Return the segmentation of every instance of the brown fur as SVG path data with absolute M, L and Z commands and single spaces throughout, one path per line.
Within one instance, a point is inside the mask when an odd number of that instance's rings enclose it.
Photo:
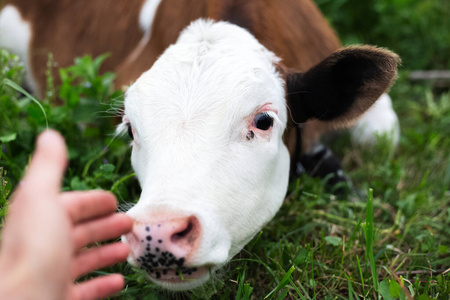
M 290 68 L 294 68 L 300 71 L 305 71 L 319 62 L 339 48 L 340 44 L 335 34 L 313 2 L 308 0 L 285 0 L 281 1 L 263 0 L 225 0 L 221 1 L 211 0 L 186 0 L 181 2 L 177 0 L 163 0 L 158 9 L 151 38 L 142 52 L 132 63 L 120 67 L 118 81 L 120 85 L 126 85 L 135 80 L 139 75 L 150 67 L 161 53 L 171 44 L 175 43 L 180 31 L 184 28 L 193 20 L 200 18 L 209 18 L 217 20 L 227 20 L 249 29 L 262 44 L 282 58 L 284 65 Z
M 48 53 L 52 52 L 59 68 L 72 64 L 75 57 L 87 54 L 95 56 L 108 52 L 112 55 L 104 63 L 102 70 L 117 71 L 117 86 L 128 85 L 139 77 L 141 73 L 149 69 L 161 53 L 171 44 L 175 42 L 180 32 L 193 20 L 200 18 L 206 18 L 229 21 L 248 29 L 262 44 L 282 58 L 284 66 L 303 72 L 321 61 L 340 47 L 338 38 L 312 0 L 285 0 L 281 1 L 261 0 L 163 0 L 157 10 L 150 39 L 142 49 L 137 48 L 144 34 L 138 26 L 138 17 L 144 0 L 93 1 L 89 0 L 5 0 L 5 4 L 11 4 L 19 8 L 24 19 L 31 23 L 33 29 L 30 56 L 32 72 L 40 88 L 38 95 L 45 85 L 45 73 Z M 314 126 L 305 126 L 303 130 L 304 140 L 311 136 L 311 141 L 302 143 L 305 151 L 318 140 L 315 133 L 325 131 L 329 126 L 320 121 Z M 291 133 L 295 125 L 289 122 L 286 134 L 286 143 L 291 151 L 295 153 L 296 135 Z M 137 54 L 132 61 L 128 59 L 133 51 Z
M 159 6 L 154 20 L 151 38 L 137 57 L 132 62 L 128 62 L 120 66 L 117 71 L 118 75 L 116 83 L 120 86 L 128 85 L 137 79 L 142 73 L 150 68 L 156 60 L 168 46 L 176 42 L 180 32 L 192 21 L 199 18 L 207 17 L 207 7 L 203 1 L 199 0 L 185 0 L 181 1 L 175 0 L 163 0 Z
M 126 0 L 104 1 L 79 0 L 75 1 L 69 0 L 6 0 L 4 4 L 10 4 L 17 7 L 25 20 L 32 24 L 32 39 L 30 43 L 30 61 L 32 73 L 39 87 L 37 94 L 42 94 L 46 81 L 45 73 L 48 59 L 48 53 L 53 53 L 57 67 L 64 67 L 73 64 L 74 58 L 88 54 L 95 57 L 105 53 L 112 54 L 104 63 L 102 70 L 114 70 L 133 49 L 141 38 L 143 34 L 138 25 L 138 16 L 144 0 Z
M 229 21 L 247 29 L 264 45 L 283 59 L 283 64 L 287 67 L 301 71 L 305 71 L 318 63 L 331 54 L 341 46 L 338 38 L 314 3 L 308 0 L 285 0 L 281 1 L 263 0 L 225 0 L 221 1 L 207 0 L 186 0 L 182 2 L 175 0 L 164 0 L 159 7 L 151 39 L 138 57 L 133 62 L 122 65 L 119 70 L 117 82 L 121 85 L 127 85 L 137 79 L 142 72 L 146 71 L 169 45 L 175 43 L 179 33 L 183 29 L 193 20 L 201 17 Z M 311 130 L 327 131 L 327 123 L 315 128 L 305 127 L 303 131 L 306 136 L 314 137 L 314 140 L 302 143 L 304 151 L 310 150 L 318 140 L 317 135 Z M 296 150 L 296 136 L 293 132 L 294 124 L 289 122 L 285 136 L 285 141 L 292 155 Z

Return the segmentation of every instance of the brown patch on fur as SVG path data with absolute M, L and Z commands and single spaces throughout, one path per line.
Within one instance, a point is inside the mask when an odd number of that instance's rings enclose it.
M 340 44 L 334 32 L 313 2 L 308 0 L 287 0 L 275 3 L 270 0 L 225 0 L 221 1 L 209 0 L 186 0 L 181 2 L 176 0 L 163 0 L 159 6 L 154 22 L 151 38 L 141 53 L 133 62 L 122 65 L 118 69 L 118 77 L 116 81 L 120 86 L 129 84 L 137 79 L 140 75 L 151 67 L 156 60 L 169 45 L 175 43 L 180 33 L 190 22 L 199 18 L 208 18 L 216 20 L 224 20 L 242 26 L 250 31 L 261 43 L 281 57 L 285 66 L 299 70 L 306 70 L 315 65 L 339 48 Z
M 4 4 L 10 4 L 18 8 L 24 19 L 32 24 L 32 36 L 30 44 L 29 60 L 31 65 L 31 71 L 39 87 L 37 94 L 42 94 L 46 81 L 45 71 L 47 70 L 48 53 L 53 53 L 55 62 L 58 68 L 73 64 L 74 58 L 88 54 L 94 57 L 110 52 L 111 56 L 102 64 L 102 71 L 114 70 L 132 50 L 142 37 L 143 33 L 138 24 L 138 16 L 144 0 L 131 0 L 101 1 L 79 0 L 75 1 L 67 0 L 6 0 Z M 57 82 L 60 77 L 54 71 Z
M 305 71 L 318 63 L 338 49 L 341 45 L 335 33 L 331 28 L 313 1 L 307 0 L 285 0 L 281 1 L 265 0 L 226 0 L 220 1 L 208 0 L 208 17 L 217 20 L 224 20 L 243 27 L 249 30 L 262 44 L 281 58 L 284 65 L 289 68 L 294 68 L 300 71 Z
M 283 60 L 282 62 L 286 67 L 296 69 L 300 71 L 305 71 L 321 61 L 340 47 L 339 40 L 321 13 L 312 1 L 299 0 L 273 1 L 268 0 L 262 6 L 262 10 L 266 13 L 261 17 L 263 25 L 257 27 L 257 32 L 254 33 L 258 40 Z
M 330 122 L 326 122 L 315 119 L 311 119 L 302 125 L 302 149 L 300 149 L 302 153 L 306 153 L 311 152 L 313 148 L 317 145 L 319 141 L 321 136 L 326 132 L 330 130 Z
M 336 50 L 340 45 L 337 37 L 313 2 L 308 0 L 287 0 L 276 3 L 270 0 L 253 0 L 249 1 L 235 0 L 218 1 L 212 0 L 165 0 L 161 2 L 154 20 L 151 38 L 134 61 L 124 64 L 124 61 L 138 45 L 144 34 L 139 27 L 138 18 L 144 0 L 117 0 L 112 6 L 110 2 L 81 0 L 76 1 L 64 0 L 6 0 L 4 4 L 11 4 L 18 7 L 25 20 L 30 21 L 33 27 L 30 56 L 32 72 L 41 91 L 46 85 L 45 73 L 49 52 L 53 53 L 55 61 L 60 68 L 72 64 L 75 57 L 87 54 L 95 56 L 108 52 L 112 54 L 102 66 L 102 71 L 111 70 L 119 73 L 116 82 L 119 86 L 129 84 L 151 67 L 161 53 L 171 44 L 175 43 L 180 32 L 192 21 L 199 18 L 209 18 L 217 20 L 225 20 L 243 27 L 252 32 L 259 41 L 282 58 L 285 65 L 300 70 L 306 70 Z
M 258 13 L 260 10 L 260 2 L 255 1 L 231 0 L 223 0 L 221 1 L 210 1 L 209 4 L 210 9 L 208 17 L 215 20 L 219 20 L 226 21 L 244 28 L 253 33 L 255 32 L 256 28 L 259 24 L 259 17 Z
M 296 126 L 288 122 L 288 126 L 286 126 L 286 128 L 283 134 L 283 139 L 284 143 L 289 151 L 290 157 L 293 157 L 298 150 L 296 146 L 297 146 Z

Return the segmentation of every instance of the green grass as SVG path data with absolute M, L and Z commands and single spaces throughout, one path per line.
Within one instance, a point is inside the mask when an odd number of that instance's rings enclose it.
M 332 146 L 335 153 L 342 158 L 345 169 L 359 192 L 343 197 L 330 194 L 322 180 L 305 177 L 292 181 L 284 204 L 276 216 L 224 269 L 213 275 L 213 279 L 204 286 L 191 292 L 175 293 L 164 291 L 149 283 L 144 273 L 124 263 L 96 272 L 91 277 L 117 271 L 126 276 L 127 287 L 117 298 L 128 299 L 449 299 L 450 288 L 450 93 L 434 95 L 427 84 L 410 84 L 405 70 L 391 92 L 395 108 L 400 117 L 402 132 L 399 147 L 395 154 L 386 147 L 386 142 L 381 138 L 379 144 L 369 149 L 352 146 L 349 137 L 345 134 Z M 49 76 L 46 97 L 40 101 L 42 110 L 33 99 L 18 92 L 19 88 L 10 82 L 20 82 L 22 67 L 14 56 L 0 49 L 0 168 L 0 219 L 5 215 L 7 199 L 12 186 L 16 186 L 30 157 L 37 134 L 47 126 L 60 130 L 68 142 L 70 162 L 63 185 L 65 190 L 79 190 L 100 188 L 113 191 L 126 210 L 128 202 L 137 201 L 140 190 L 130 166 L 128 138 L 114 138 L 114 115 L 120 115 L 121 92 L 112 90 L 114 74 L 108 73 L 100 75 L 98 69 L 106 55 L 94 60 L 88 57 L 77 59 L 76 64 L 61 71 L 61 86 L 54 86 L 54 79 Z M 63 100 L 63 105 L 56 100 Z
M 450 2 L 445 0 L 315 0 L 316 3 L 335 28 L 344 44 L 368 43 L 392 49 L 402 57 L 404 65 L 412 69 L 439 69 L 444 70 L 450 68 L 450 32 L 449 28 Z

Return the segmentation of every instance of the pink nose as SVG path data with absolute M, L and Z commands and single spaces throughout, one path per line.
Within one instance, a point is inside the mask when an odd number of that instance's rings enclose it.
M 132 232 L 126 235 L 126 239 L 130 245 L 135 262 L 137 264 L 144 269 L 153 277 L 160 279 L 173 280 L 177 278 L 182 274 L 188 277 L 198 270 L 195 268 L 185 266 L 190 265 L 189 260 L 199 247 L 201 235 L 201 228 L 199 220 L 194 216 L 172 216 L 168 214 L 160 215 L 157 217 L 149 218 L 150 222 L 144 222 L 135 221 Z

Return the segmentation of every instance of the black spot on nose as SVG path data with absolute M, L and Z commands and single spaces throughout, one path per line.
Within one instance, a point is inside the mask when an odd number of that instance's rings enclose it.
M 147 241 L 151 241 L 152 239 L 152 237 L 150 236 L 148 236 L 146 237 Z
M 145 228 L 147 232 L 150 231 L 150 227 L 148 226 Z
M 183 258 L 181 258 L 177 260 L 176 263 L 177 266 L 180 267 L 184 264 L 185 259 Z

